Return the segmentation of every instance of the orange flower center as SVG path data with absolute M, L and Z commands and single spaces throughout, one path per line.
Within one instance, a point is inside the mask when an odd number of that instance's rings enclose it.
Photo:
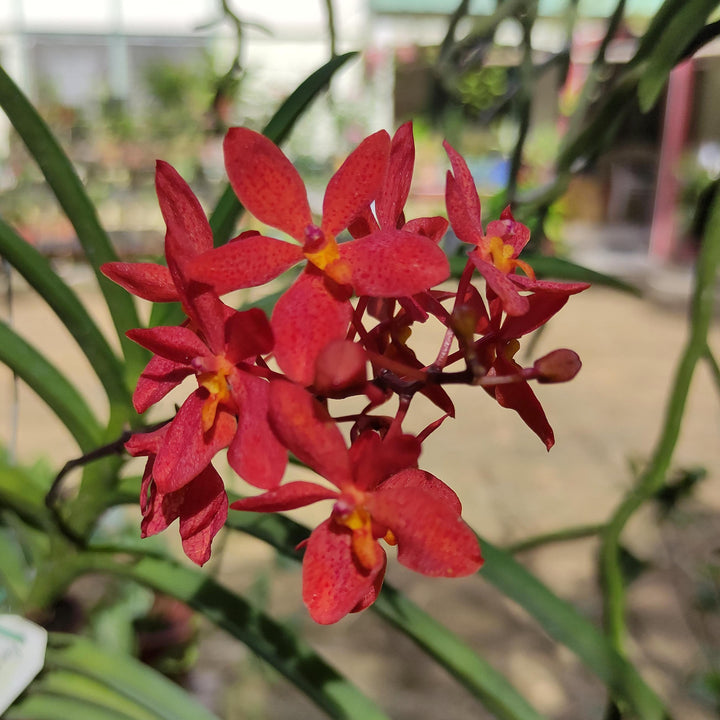
M 495 267 L 502 272 L 508 274 L 512 272 L 516 267 L 520 267 L 527 276 L 534 280 L 535 276 L 533 269 L 525 262 L 513 257 L 516 249 L 511 245 L 503 242 L 500 237 L 494 236 L 487 239 L 487 249 L 486 251 Z
M 377 564 L 381 550 L 372 532 L 372 518 L 367 509 L 360 505 L 356 505 L 345 511 L 344 507 L 345 503 L 341 500 L 336 507 L 334 515 L 335 521 L 351 530 L 352 534 L 351 542 L 353 553 L 361 566 L 367 570 L 372 570 Z
M 339 284 L 350 284 L 351 278 L 351 269 L 347 261 L 340 257 L 338 245 L 334 237 L 325 235 L 321 229 L 311 224 L 306 230 L 306 238 L 303 250 L 305 257 L 314 265 Z
M 219 404 L 232 402 L 232 398 L 228 379 L 232 366 L 224 357 L 219 357 L 216 369 L 198 373 L 197 377 L 199 386 L 208 390 L 209 394 L 202 408 L 202 426 L 204 432 L 208 432 L 213 426 Z

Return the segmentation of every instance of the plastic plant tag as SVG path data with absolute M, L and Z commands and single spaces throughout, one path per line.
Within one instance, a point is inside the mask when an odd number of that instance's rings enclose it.
M 28 686 L 44 665 L 45 654 L 47 642 L 47 631 L 39 626 L 19 616 L 13 615 L 0 615 L 0 717 L 12 703 Z

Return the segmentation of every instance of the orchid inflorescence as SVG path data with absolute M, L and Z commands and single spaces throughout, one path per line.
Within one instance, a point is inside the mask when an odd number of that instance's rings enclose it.
M 550 450 L 554 434 L 528 381 L 548 383 L 570 380 L 580 369 L 579 357 L 570 349 L 555 350 L 525 368 L 515 359 L 521 338 L 544 324 L 587 284 L 540 281 L 519 254 L 529 240 L 529 229 L 515 220 L 509 208 L 483 230 L 478 192 L 464 158 L 445 142 L 452 170 L 447 173 L 446 204 L 449 222 L 458 238 L 471 246 L 466 266 L 453 290 L 437 288 L 449 277 L 449 263 L 439 244 L 449 225 L 443 217 L 404 218 L 414 164 L 412 128 L 408 122 L 391 138 L 385 130 L 370 135 L 348 157 L 326 186 L 320 222 L 312 215 L 303 181 L 289 160 L 269 139 L 247 128 L 231 128 L 223 143 L 229 181 L 242 204 L 259 222 L 284 232 L 295 243 L 249 231 L 215 249 L 210 224 L 191 189 L 168 163 L 157 163 L 156 189 L 166 225 L 165 252 L 167 264 L 114 262 L 103 265 L 103 273 L 137 296 L 155 302 L 180 301 L 187 319 L 180 326 L 133 329 L 127 335 L 154 354 L 137 383 L 132 401 L 141 414 L 192 374 L 198 383 L 172 419 L 155 431 L 134 434 L 125 446 L 131 455 L 147 457 L 140 498 L 143 537 L 162 531 L 178 517 L 184 553 L 200 566 L 210 558 L 212 540 L 226 520 L 229 501 L 221 478 L 211 461 L 225 447 L 229 464 L 244 481 L 264 492 L 232 503 L 231 509 L 276 513 L 332 499 L 331 515 L 304 542 L 303 598 L 314 620 L 330 624 L 375 602 L 387 567 L 383 543 L 397 546 L 398 562 L 428 576 L 457 577 L 475 573 L 483 563 L 476 535 L 462 520 L 460 499 L 447 484 L 417 466 L 422 443 L 455 410 L 444 384 L 479 385 L 501 405 L 513 409 Z M 234 310 L 219 298 L 230 291 L 263 285 L 302 261 L 305 266 L 276 303 L 270 321 L 261 309 Z M 432 317 L 445 328 L 434 363 L 424 366 L 410 346 L 412 326 Z M 418 392 L 438 407 L 439 417 L 415 437 L 401 427 Z M 283 482 L 289 452 L 330 483 Z M 328 400 L 365 398 L 362 411 L 332 416 Z M 472 283 L 476 271 L 485 281 L 479 288 Z

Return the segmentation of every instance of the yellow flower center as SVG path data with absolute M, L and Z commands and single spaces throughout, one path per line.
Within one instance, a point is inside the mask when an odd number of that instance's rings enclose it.
M 217 412 L 218 405 L 222 403 L 227 403 L 231 401 L 231 393 L 227 378 L 231 369 L 231 365 L 223 358 L 217 358 L 221 361 L 217 370 L 200 373 L 197 378 L 200 386 L 205 388 L 209 391 L 209 395 L 204 404 L 202 410 L 202 426 L 204 432 L 208 432 L 213 426 Z
M 355 506 L 348 514 L 341 513 L 335 514 L 335 520 L 352 531 L 352 550 L 357 560 L 364 569 L 371 570 L 376 566 L 381 550 L 372 533 L 372 520 L 369 512 L 364 507 Z
M 326 236 L 321 229 L 314 226 L 308 226 L 306 233 L 306 239 L 303 250 L 306 259 L 339 284 L 351 284 L 351 268 L 347 261 L 341 258 L 336 240 L 333 236 Z

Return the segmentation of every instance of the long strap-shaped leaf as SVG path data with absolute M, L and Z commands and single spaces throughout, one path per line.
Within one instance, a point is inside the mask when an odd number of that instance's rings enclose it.
M 88 359 L 106 391 L 111 407 L 131 408 L 130 394 L 123 381 L 124 368 L 82 303 L 74 292 L 54 271 L 46 258 L 22 238 L 0 218 L 0 253 L 45 300 L 75 339 L 78 345 Z
M 60 676 L 65 679 L 64 683 L 46 681 L 41 685 L 48 691 L 63 692 L 63 685 L 70 686 L 68 674 L 72 673 L 95 681 L 97 685 L 73 686 L 77 689 L 76 695 L 84 694 L 85 699 L 100 701 L 103 695 L 97 692 L 104 687 L 109 698 L 114 693 L 124 699 L 125 703 L 115 702 L 115 708 L 131 714 L 131 707 L 128 703 L 138 706 L 159 720 L 217 720 L 216 716 L 193 700 L 186 692 L 156 671 L 131 657 L 105 650 L 89 639 L 76 636 L 53 633 L 49 637 L 45 668 L 52 671 L 68 673 Z M 72 685 L 65 692 L 72 693 Z
M 609 686 L 616 697 L 620 698 L 643 720 L 663 720 L 669 716 L 659 698 L 643 680 L 633 665 L 619 655 L 612 647 L 606 637 L 571 605 L 556 595 L 509 554 L 496 548 L 486 540 L 480 538 L 486 563 L 478 576 L 490 582 L 534 617 L 548 634 L 574 652 L 586 666 Z M 392 602 L 399 595 L 391 589 L 390 600 L 383 600 L 383 594 L 389 589 L 386 584 L 376 604 L 381 603 L 376 610 L 388 618 L 441 662 L 448 671 L 479 697 L 487 693 L 499 692 L 500 688 L 485 684 L 485 676 L 468 677 L 464 670 L 465 654 L 447 653 L 447 647 L 458 641 L 443 627 L 416 639 L 419 624 L 407 620 L 412 616 L 392 606 Z M 232 512 L 228 520 L 228 527 L 246 532 L 267 542 L 290 558 L 300 559 L 293 548 L 308 536 L 309 529 L 280 515 L 257 516 L 252 513 Z M 504 695 L 500 694 L 496 699 L 500 703 Z M 423 611 L 413 608 L 412 614 Z
M 296 634 L 249 604 L 245 599 L 216 582 L 198 570 L 182 565 L 171 559 L 146 556 L 128 563 L 115 561 L 110 552 L 97 554 L 85 553 L 77 557 L 78 565 L 86 564 L 100 571 L 121 575 L 180 600 L 204 615 L 208 619 L 248 646 L 254 653 L 266 661 L 293 683 L 331 717 L 340 720 L 389 720 L 381 709 L 321 658 Z M 128 549 L 122 545 L 120 551 Z
M 94 270 L 111 313 L 126 358 L 130 366 L 130 374 L 136 374 L 141 370 L 147 359 L 146 351 L 125 337 L 125 330 L 139 326 L 139 321 L 133 300 L 127 292 L 103 276 L 99 270 L 100 264 L 117 259 L 106 233 L 99 221 L 96 211 L 70 161 L 46 124 L 28 99 L 0 66 L 0 105 L 40 168 L 47 182 L 74 228 L 88 260 Z
M 52 693 L 35 693 L 27 696 L 7 710 L 2 720 L 137 720 L 131 716 L 112 708 L 105 707 L 97 703 L 75 698 L 65 697 Z
M 35 391 L 58 417 L 74 437 L 83 452 L 87 452 L 98 446 L 102 439 L 102 428 L 81 394 L 60 371 L 39 352 L 0 320 L 0 362 L 4 363 Z

